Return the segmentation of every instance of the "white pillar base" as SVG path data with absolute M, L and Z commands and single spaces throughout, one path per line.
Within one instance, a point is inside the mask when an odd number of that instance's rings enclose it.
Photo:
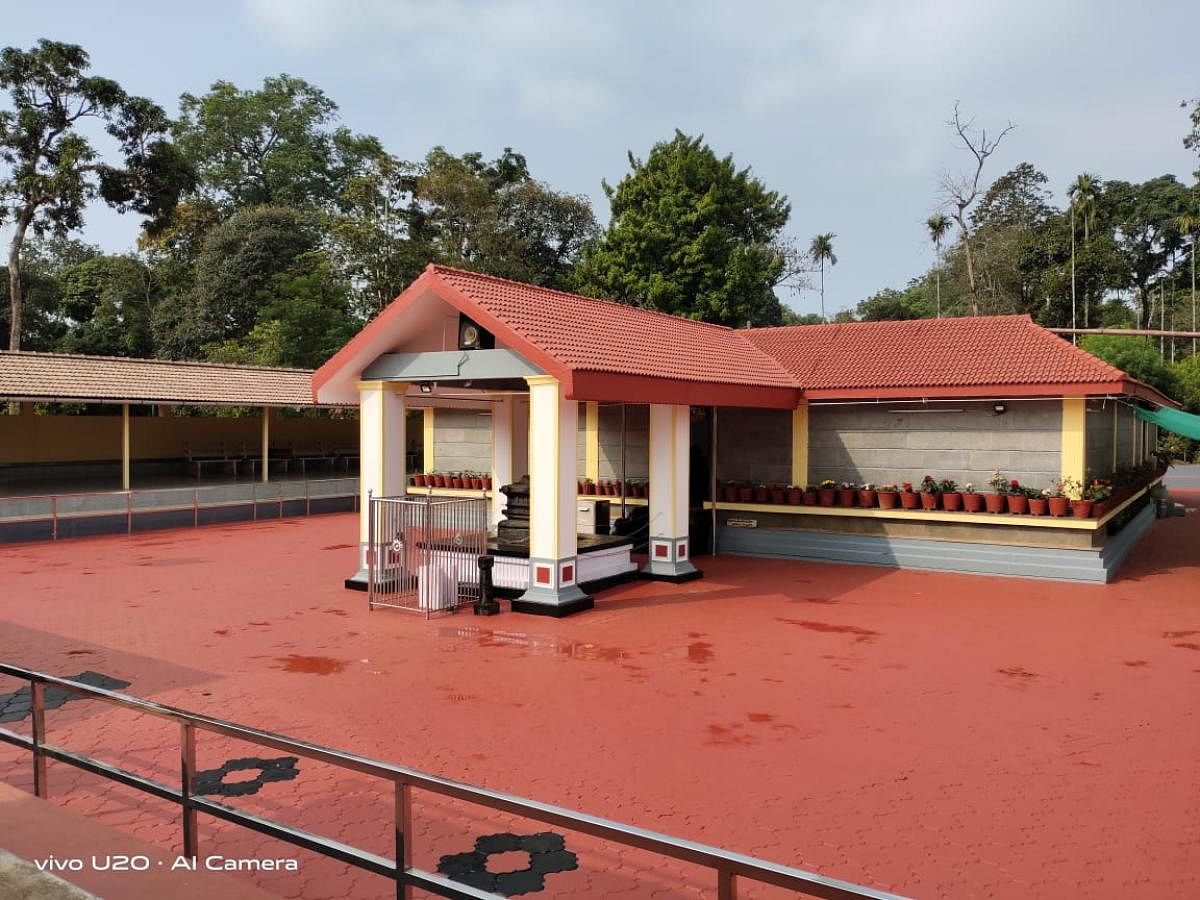
M 690 562 L 690 549 L 688 537 L 653 536 L 649 537 L 649 552 L 647 564 L 642 571 L 643 577 L 655 580 L 663 580 L 679 583 L 702 577 L 702 573 Z
M 533 558 L 529 559 L 529 586 L 521 596 L 512 601 L 513 612 L 560 617 L 594 608 L 594 600 L 583 592 L 577 584 L 578 566 L 576 557 L 554 560 Z

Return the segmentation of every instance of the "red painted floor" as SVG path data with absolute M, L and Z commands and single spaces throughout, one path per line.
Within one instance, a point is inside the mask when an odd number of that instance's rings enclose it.
M 130 681 L 130 693 L 916 897 L 1060 898 L 1192 898 L 1200 890 L 1200 513 L 1158 522 L 1113 585 L 1095 586 L 733 558 L 702 560 L 706 578 L 680 587 L 639 582 L 604 593 L 594 611 L 561 621 L 520 616 L 419 618 L 393 611 L 367 612 L 365 598 L 339 587 L 355 562 L 356 519 L 342 516 L 0 548 L 0 659 L 67 676 L 90 669 Z M 229 801 L 385 854 L 390 851 L 390 805 L 375 783 L 300 761 L 301 776 Z M 50 740 L 168 780 L 178 778 L 177 732 L 166 724 L 76 701 L 48 715 Z M 580 869 L 547 877 L 545 896 L 713 896 L 699 874 L 568 834 Z M 284 897 L 388 897 L 386 882 L 205 820 L 201 852 L 299 857 L 302 871 L 259 875 L 256 883 Z M 171 807 L 51 763 L 54 802 L 174 851 L 180 836 Z M 542 829 L 425 800 L 418 806 L 417 863 L 433 869 L 440 855 L 468 851 L 479 834 Z M 214 768 L 229 757 L 277 754 L 205 739 L 200 768 Z M 14 748 L 0 748 L 0 780 L 28 787 L 28 766 Z M 1194 508 L 1200 492 L 1174 492 Z

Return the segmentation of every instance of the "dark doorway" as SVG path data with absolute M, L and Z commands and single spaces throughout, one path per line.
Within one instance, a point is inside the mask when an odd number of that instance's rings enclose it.
M 703 555 L 712 553 L 712 521 L 711 512 L 705 509 L 704 503 L 711 498 L 712 466 L 713 408 L 692 406 L 691 414 L 689 476 L 689 533 L 692 555 Z

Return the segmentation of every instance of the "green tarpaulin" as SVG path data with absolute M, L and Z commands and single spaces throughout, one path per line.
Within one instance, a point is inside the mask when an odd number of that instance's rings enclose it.
M 1154 411 L 1150 411 L 1135 407 L 1135 413 L 1141 420 L 1153 423 L 1167 430 L 1194 440 L 1200 440 L 1200 416 L 1165 407 Z

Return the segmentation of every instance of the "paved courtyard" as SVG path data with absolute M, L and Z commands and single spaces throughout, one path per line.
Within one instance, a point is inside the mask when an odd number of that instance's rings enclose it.
M 1097 586 L 725 557 L 700 561 L 707 577 L 684 586 L 637 582 L 602 593 L 595 611 L 561 621 L 520 616 L 420 618 L 389 610 L 368 612 L 364 596 L 339 587 L 354 565 L 357 521 L 350 515 L 0 547 L 0 659 L 51 673 L 128 682 L 125 692 L 915 897 L 1061 898 L 1192 898 L 1200 893 L 1200 513 L 1158 522 L 1114 584 Z M 255 748 L 204 738 L 199 761 L 216 785 L 248 784 L 243 795 L 216 798 L 380 852 L 390 853 L 391 802 L 377 783 Z M 85 701 L 68 701 L 47 715 L 50 740 L 170 782 L 178 778 L 178 729 Z M 564 832 L 576 868 L 545 875 L 543 896 L 714 897 L 700 874 Z M 385 881 L 203 818 L 200 852 L 298 858 L 301 871 L 258 874 L 257 886 L 281 897 L 388 897 Z M 171 807 L 51 762 L 53 802 L 175 854 L 180 831 Z M 428 869 L 493 834 L 531 835 L 548 829 L 423 798 L 417 806 L 416 862 Z M 0 746 L 0 781 L 29 789 L 27 757 Z M 489 871 L 520 870 L 540 849 L 502 850 L 500 838 Z M 19 697 L 0 697 L 0 723 L 27 730 Z M 1175 496 L 1196 508 L 1200 490 L 1176 490 Z M 236 760 L 268 756 L 259 769 Z M 125 896 L 139 896 L 136 872 Z M 0 695 L 19 686 L 0 678 Z

